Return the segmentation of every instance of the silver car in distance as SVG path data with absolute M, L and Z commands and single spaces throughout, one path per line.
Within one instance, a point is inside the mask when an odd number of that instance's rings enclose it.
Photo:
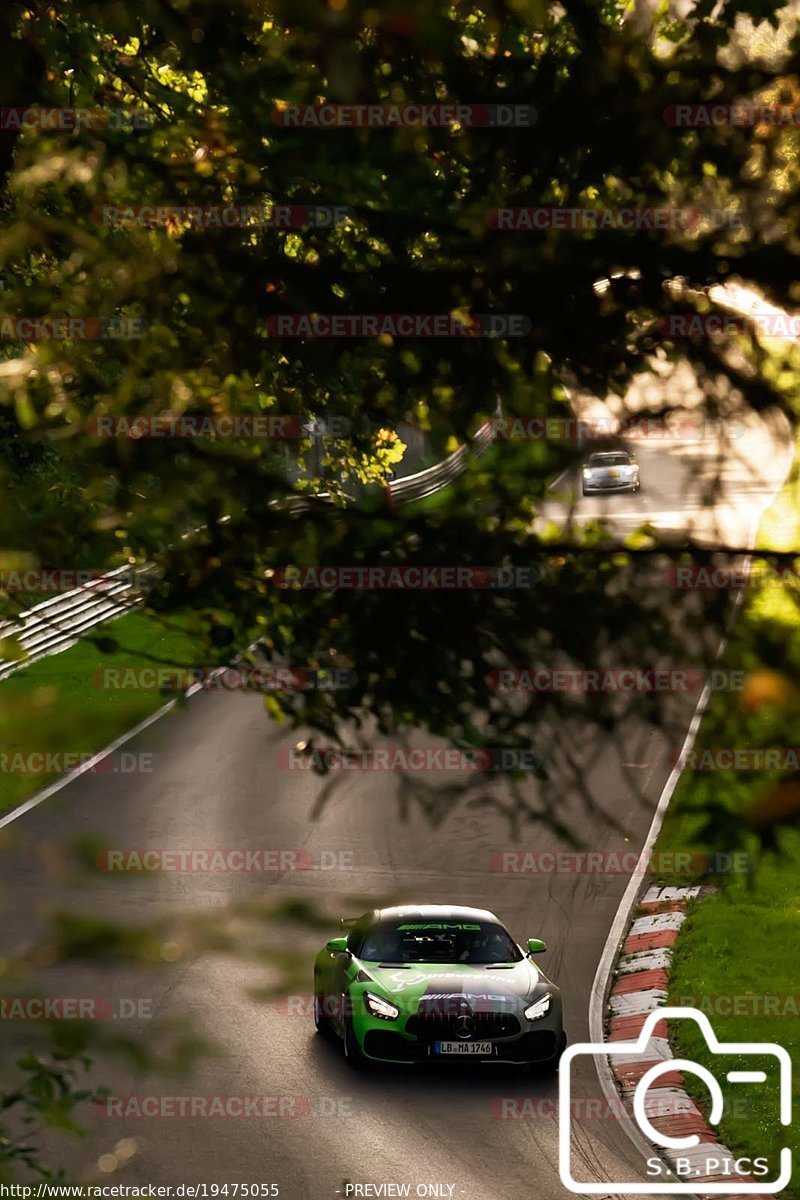
M 623 451 L 596 452 L 589 457 L 582 470 L 582 493 L 586 495 L 624 491 L 629 492 L 637 492 L 640 487 L 639 467 L 629 452 Z

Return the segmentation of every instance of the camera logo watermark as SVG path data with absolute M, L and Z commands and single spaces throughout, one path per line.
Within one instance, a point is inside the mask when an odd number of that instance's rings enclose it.
M 756 1058 L 759 1066 L 767 1058 L 776 1061 L 779 1081 L 779 1111 L 776 1116 L 782 1126 L 791 1125 L 791 1059 L 786 1049 L 774 1043 L 719 1042 L 706 1015 L 692 1007 L 667 1007 L 649 1013 L 636 1042 L 580 1043 L 568 1048 L 560 1059 L 559 1086 L 559 1170 L 562 1184 L 574 1194 L 678 1194 L 696 1190 L 704 1194 L 731 1195 L 774 1194 L 784 1189 L 792 1178 L 792 1152 L 788 1146 L 781 1149 L 778 1164 L 773 1164 L 764 1156 L 733 1159 L 714 1143 L 702 1145 L 697 1132 L 682 1136 L 653 1124 L 660 1116 L 647 1092 L 663 1077 L 679 1071 L 700 1077 L 712 1097 L 708 1124 L 719 1126 L 724 1110 L 723 1092 L 715 1075 L 703 1065 L 687 1059 L 676 1059 L 657 1053 L 651 1044 L 657 1025 L 665 1020 L 692 1020 L 698 1025 L 710 1050 L 721 1058 L 720 1066 L 728 1083 L 758 1086 L 769 1081 L 764 1069 L 748 1069 L 741 1059 Z M 633 1115 L 639 1131 L 669 1159 L 670 1167 L 659 1157 L 647 1158 L 647 1181 L 604 1181 L 576 1179 L 573 1173 L 572 1151 L 572 1065 L 575 1058 L 587 1057 L 647 1065 L 649 1050 L 656 1060 L 640 1076 L 633 1095 Z

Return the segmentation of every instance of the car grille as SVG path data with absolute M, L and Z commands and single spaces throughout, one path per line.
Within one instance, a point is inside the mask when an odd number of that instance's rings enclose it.
M 421 1006 L 420 1011 L 406 1022 L 406 1032 L 424 1041 L 442 1040 L 469 1041 L 514 1037 L 520 1033 L 520 1024 L 518 1018 L 512 1013 L 499 1011 L 481 1012 L 471 1012 L 462 1014 L 425 1011 Z M 464 1027 L 461 1016 L 468 1016 L 472 1025 L 469 1029 Z
M 365 1034 L 364 1049 L 368 1057 L 402 1063 L 436 1062 L 437 1066 L 462 1067 L 476 1064 L 476 1059 L 471 1056 L 464 1059 L 431 1056 L 428 1042 L 411 1041 L 392 1031 L 370 1030 Z M 546 1031 L 535 1031 L 496 1046 L 496 1054 L 488 1057 L 492 1061 L 503 1063 L 537 1063 L 551 1060 L 557 1051 L 557 1039 L 554 1033 Z M 480 1061 L 488 1061 L 479 1056 Z
M 542 1030 L 527 1033 L 520 1038 L 502 1047 L 499 1051 L 500 1061 L 515 1062 L 542 1062 L 552 1059 L 557 1052 L 558 1042 L 556 1035 L 551 1031 Z
M 399 1062 L 422 1062 L 429 1060 L 429 1051 L 427 1047 L 403 1038 L 400 1034 L 389 1031 L 368 1030 L 364 1039 L 364 1050 L 368 1057 Z

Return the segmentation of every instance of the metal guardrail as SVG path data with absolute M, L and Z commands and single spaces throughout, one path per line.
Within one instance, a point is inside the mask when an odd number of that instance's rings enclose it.
M 123 615 L 143 600 L 141 585 L 152 572 L 152 567 L 132 568 L 125 566 L 101 576 L 87 584 L 37 605 L 13 620 L 0 623 L 0 640 L 14 640 L 24 653 L 24 658 L 0 661 L 0 680 L 42 658 L 69 648 L 86 632 L 116 617 Z M 447 486 L 463 473 L 470 458 L 484 453 L 494 439 L 494 425 L 490 422 L 482 426 L 469 444 L 461 447 L 441 462 L 425 470 L 389 483 L 386 489 L 391 502 L 403 504 L 424 498 Z M 299 496 L 277 502 L 292 515 L 307 511 L 313 502 L 329 500 L 328 494 L 323 493 L 312 497 Z
M 141 580 L 151 573 L 145 568 L 137 571 L 125 565 L 80 587 L 48 600 L 22 613 L 18 618 L 0 623 L 0 640 L 15 641 L 24 653 L 24 658 L 0 661 L 0 679 L 4 679 L 15 671 L 51 654 L 60 652 L 70 647 L 87 631 L 115 617 L 123 615 L 142 601 Z
M 441 462 L 420 472 L 391 482 L 387 487 L 393 503 L 407 503 L 425 498 L 433 494 L 454 481 L 466 468 L 468 462 L 471 457 L 478 457 L 485 453 L 495 438 L 495 428 L 493 422 L 487 422 L 477 432 L 470 443 L 460 447 Z
M 24 660 L 0 661 L 0 679 L 45 656 L 68 648 L 85 632 L 129 610 L 143 599 L 135 575 L 127 566 L 108 573 L 89 584 L 32 608 L 15 621 L 0 623 L 0 639 L 15 639 L 25 652 Z M 465 469 L 470 458 L 482 455 L 494 441 L 496 433 L 494 421 L 488 421 L 478 430 L 469 444 L 462 446 L 438 464 L 409 476 L 392 481 L 384 488 L 388 505 L 405 504 L 426 498 L 452 483 Z M 713 302 L 730 311 L 742 313 L 756 313 L 766 310 L 781 312 L 742 288 L 733 290 L 727 285 L 716 285 L 704 290 Z M 300 515 L 317 502 L 330 502 L 329 495 L 322 493 L 315 496 L 297 496 L 273 503 L 291 515 Z M 670 280 L 667 285 L 671 291 L 698 291 L 680 280 Z M 149 567 L 137 574 L 149 574 Z
M 489 447 L 496 437 L 495 423 L 490 421 L 481 426 L 468 444 L 463 445 L 440 462 L 419 472 L 391 481 L 385 485 L 384 492 L 390 507 L 423 499 L 437 492 L 450 484 L 465 470 L 470 458 L 480 457 Z M 281 508 L 293 516 L 307 511 L 314 504 L 320 502 L 327 503 L 330 499 L 329 493 L 318 493 L 313 495 L 292 497 L 287 500 L 274 501 L 275 508 Z M 356 497 L 348 497 L 352 502 Z

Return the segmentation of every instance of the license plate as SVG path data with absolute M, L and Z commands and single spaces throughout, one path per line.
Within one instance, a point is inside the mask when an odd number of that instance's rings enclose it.
M 482 1055 L 491 1055 L 493 1045 L 491 1041 L 468 1042 L 437 1041 L 434 1045 L 435 1054 Z

